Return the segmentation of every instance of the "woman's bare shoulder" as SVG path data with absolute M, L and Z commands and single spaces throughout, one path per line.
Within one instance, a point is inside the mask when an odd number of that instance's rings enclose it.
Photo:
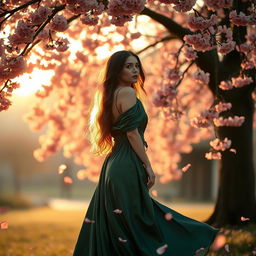
M 134 88 L 130 87 L 126 86 L 128 87 L 124 87 L 120 89 L 119 88 L 120 92 L 119 93 L 121 97 L 123 97 L 127 98 L 127 97 L 132 99 L 135 98 L 136 98 L 136 92 Z

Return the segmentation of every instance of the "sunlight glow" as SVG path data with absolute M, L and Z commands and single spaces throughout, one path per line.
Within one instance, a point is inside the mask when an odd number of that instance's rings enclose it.
M 34 68 L 34 71 L 30 74 L 26 73 L 15 79 L 12 80 L 20 84 L 20 88 L 13 90 L 13 94 L 20 96 L 28 96 L 43 88 L 42 85 L 50 85 L 51 83 L 50 81 L 54 74 L 54 70 L 41 70 L 37 68 Z

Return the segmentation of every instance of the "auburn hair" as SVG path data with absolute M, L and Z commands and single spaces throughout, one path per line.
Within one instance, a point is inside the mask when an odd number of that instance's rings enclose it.
M 126 61 L 129 56 L 135 56 L 139 64 L 140 72 L 137 82 L 132 84 L 132 86 L 135 90 L 137 95 L 141 95 L 140 94 L 141 89 L 146 94 L 144 87 L 145 76 L 143 68 L 140 60 L 138 56 L 132 52 L 123 50 L 114 53 L 108 60 L 105 67 L 102 85 L 102 88 L 98 88 L 96 91 L 93 102 L 90 109 L 89 118 L 89 129 L 88 129 L 91 146 L 90 152 L 93 152 L 94 155 L 104 155 L 110 153 L 113 146 L 113 139 L 111 135 L 111 131 L 113 124 L 112 105 L 115 91 L 118 86 L 118 76 L 122 70 Z

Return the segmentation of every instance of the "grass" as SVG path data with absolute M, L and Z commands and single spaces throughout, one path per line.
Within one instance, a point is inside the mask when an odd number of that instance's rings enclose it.
M 85 213 L 85 211 L 64 211 L 51 209 L 47 207 L 43 207 L 39 208 L 36 208 L 24 210 L 13 210 L 0 215 L 0 221 L 9 221 L 9 228 L 5 230 L 0 230 L 0 256 L 71 256 Z M 225 229 L 221 230 L 226 234 L 230 250 L 229 253 L 222 249 L 217 252 L 210 252 L 208 256 L 223 256 L 227 255 L 234 256 L 249 256 L 253 255 L 252 251 L 256 248 L 256 225 L 251 224 L 241 229 Z M 209 206 L 205 207 L 187 207 L 180 205 L 172 208 L 188 216 L 196 219 L 202 221 L 208 216 L 212 209 Z

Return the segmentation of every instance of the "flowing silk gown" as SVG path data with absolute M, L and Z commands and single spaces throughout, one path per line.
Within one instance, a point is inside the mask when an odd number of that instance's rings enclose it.
M 141 101 L 137 98 L 136 104 L 121 114 L 113 125 L 111 133 L 115 142 L 111 153 L 107 155 L 103 164 L 98 184 L 95 190 L 89 205 L 74 249 L 73 256 L 155 256 L 159 255 L 170 256 L 193 256 L 199 248 L 206 248 L 197 255 L 206 255 L 215 237 L 219 230 L 214 228 L 207 224 L 194 220 L 179 213 L 151 198 L 150 193 L 147 187 L 147 177 L 145 169 L 142 162 L 133 149 L 126 136 L 126 132 L 137 128 L 145 145 L 147 145 L 144 139 L 144 132 L 147 126 L 148 118 Z M 172 220 L 165 220 L 165 213 L 172 213 Z M 165 250 L 161 255 L 157 250 L 158 248 L 164 246 Z

